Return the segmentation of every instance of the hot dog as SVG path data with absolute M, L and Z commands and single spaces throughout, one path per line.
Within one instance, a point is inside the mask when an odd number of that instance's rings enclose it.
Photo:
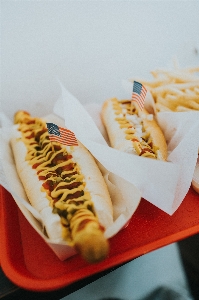
M 107 100 L 103 103 L 101 114 L 103 123 L 107 131 L 109 137 L 110 143 L 112 147 L 122 151 L 145 157 L 162 160 L 167 160 L 167 146 L 165 138 L 160 128 L 155 120 L 154 121 L 153 115 L 149 114 L 146 109 L 141 110 L 130 100 L 120 100 L 120 101 L 116 98 L 112 98 Z
M 31 117 L 29 113 L 22 111 L 15 113 L 15 123 L 11 140 L 11 144 L 18 174 L 21 180 L 31 205 L 40 212 L 47 235 L 51 240 L 59 243 L 64 241 L 69 245 L 75 247 L 82 257 L 91 263 L 101 261 L 108 255 L 109 249 L 109 244 L 104 235 L 104 231 L 113 223 L 113 211 L 112 204 L 108 190 L 101 173 L 94 159 L 85 147 L 79 141 L 77 146 L 66 146 L 54 141 L 50 141 L 48 132 L 45 121 L 41 119 Z

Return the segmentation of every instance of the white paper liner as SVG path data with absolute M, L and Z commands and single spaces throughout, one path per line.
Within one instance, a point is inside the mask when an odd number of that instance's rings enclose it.
M 156 113 L 152 95 L 148 91 L 145 103 L 147 108 L 150 112 L 154 111 L 161 128 L 166 138 L 168 145 L 169 155 L 166 162 L 145 158 L 122 152 L 109 147 L 92 119 L 78 100 L 60 83 L 62 91 L 62 95 L 55 105 L 54 110 L 55 113 L 65 119 L 65 126 L 75 132 L 77 137 L 90 151 L 107 170 L 116 174 L 127 181 L 133 184 L 140 190 L 143 197 L 167 213 L 172 215 L 181 204 L 190 187 L 198 155 L 199 137 L 199 112 L 196 111 L 192 112 L 174 113 L 166 112 Z M 132 87 L 132 83 L 126 82 L 125 88 L 128 95 L 131 95 Z
M 60 260 L 64 260 L 76 253 L 75 249 L 65 244 L 61 244 L 49 239 L 44 232 L 44 228 L 40 214 L 30 205 L 16 170 L 14 160 L 9 142 L 12 132 L 12 122 L 1 112 L 0 119 L 2 128 L 0 128 L 1 147 L 0 150 L 0 184 L 10 192 L 15 200 L 20 210 L 32 226 L 45 241 L 58 257 Z M 124 227 L 126 226 L 138 206 L 141 199 L 141 192 L 134 186 L 118 176 L 108 171 L 99 162 L 99 165 L 103 174 L 108 187 L 113 205 L 113 209 L 114 223 L 105 231 L 105 235 L 108 239 L 113 236 Z M 52 114 L 44 118 L 49 122 L 53 122 L 60 126 L 64 126 L 64 121 Z M 100 120 L 99 118 L 97 125 L 99 126 Z M 38 115 L 36 111 L 34 115 Z M 16 112 L 18 109 L 16 106 Z M 92 110 L 94 113 L 94 108 Z

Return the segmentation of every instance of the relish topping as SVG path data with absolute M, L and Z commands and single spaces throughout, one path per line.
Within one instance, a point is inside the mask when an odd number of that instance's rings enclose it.
M 73 159 L 71 153 L 74 147 L 70 146 L 70 153 L 68 153 L 67 149 L 60 144 L 49 139 L 48 132 L 46 125 L 40 118 L 33 118 L 27 113 L 18 112 L 20 115 L 15 117 L 15 122 L 19 124 L 18 130 L 20 131 L 22 135 L 21 140 L 25 143 L 27 150 L 26 159 L 31 166 L 36 170 L 38 178 L 42 183 L 41 191 L 46 192 L 46 196 L 52 209 L 53 213 L 58 213 L 61 219 L 63 238 L 67 240 L 71 245 L 73 244 L 72 239 L 76 232 L 83 229 L 89 222 L 95 222 L 103 232 L 104 228 L 99 223 L 95 213 L 93 204 L 90 193 L 85 187 L 86 184 L 82 173 L 77 163 Z
M 133 146 L 136 152 L 140 156 L 154 158 L 156 159 L 158 156 L 158 147 L 154 145 L 150 136 L 150 133 L 144 128 L 143 124 L 142 117 L 145 117 L 151 121 L 152 115 L 139 116 L 136 108 L 133 103 L 129 100 L 118 101 L 116 98 L 112 98 L 112 104 L 115 116 L 116 115 L 115 119 L 118 123 L 120 127 L 125 133 L 125 139 L 132 141 Z

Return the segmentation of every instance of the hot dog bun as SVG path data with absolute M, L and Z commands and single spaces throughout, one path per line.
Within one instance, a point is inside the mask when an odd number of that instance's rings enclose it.
M 116 98 L 112 98 L 107 100 L 103 103 L 101 114 L 103 123 L 107 131 L 109 137 L 110 143 L 112 147 L 122 151 L 145 157 L 148 157 L 161 160 L 167 160 L 167 146 L 165 138 L 160 128 L 155 120 L 154 121 L 153 115 L 149 114 L 146 109 L 140 110 L 134 105 L 132 104 L 131 100 L 122 100 L 120 101 Z
M 70 245 L 75 247 L 88 262 L 96 262 L 104 259 L 107 255 L 109 250 L 109 246 L 108 242 L 104 236 L 104 230 L 112 224 L 113 220 L 113 211 L 112 204 L 107 187 L 100 171 L 96 164 L 94 159 L 86 148 L 79 141 L 77 146 L 72 147 L 61 145 L 56 142 L 50 142 L 45 124 L 41 119 L 31 117 L 28 113 L 19 111 L 15 116 L 15 121 L 20 125 L 14 125 L 11 143 L 18 173 L 30 202 L 40 213 L 43 219 L 43 223 L 48 236 L 52 241 L 59 242 L 66 242 Z

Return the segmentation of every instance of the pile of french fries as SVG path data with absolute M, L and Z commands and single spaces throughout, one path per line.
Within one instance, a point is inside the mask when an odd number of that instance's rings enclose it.
M 153 80 L 149 81 L 139 80 L 151 93 L 154 99 L 157 112 L 167 111 L 182 112 L 195 110 L 199 110 L 199 77 L 197 73 L 199 71 L 199 67 L 194 68 L 182 69 L 176 69 L 172 71 L 160 70 L 152 71 Z

